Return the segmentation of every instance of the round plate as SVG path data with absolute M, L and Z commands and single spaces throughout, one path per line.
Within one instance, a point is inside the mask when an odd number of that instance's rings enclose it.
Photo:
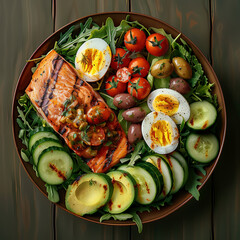
M 115 26 L 120 24 L 121 20 L 125 19 L 127 15 L 130 15 L 130 21 L 136 20 L 148 27 L 163 28 L 168 33 L 172 34 L 175 38 L 180 32 L 167 24 L 155 18 L 140 14 L 125 12 L 111 12 L 109 13 L 104 13 L 87 16 L 70 23 L 57 31 L 44 41 L 32 55 L 31 59 L 37 58 L 45 54 L 54 47 L 54 43 L 59 39 L 60 33 L 68 30 L 70 26 L 74 25 L 78 30 L 80 22 L 85 22 L 88 17 L 92 17 L 94 22 L 100 25 L 105 22 L 108 17 L 112 18 L 115 24 Z M 204 185 L 212 173 L 219 159 L 222 149 L 225 137 L 226 127 L 226 113 L 224 99 L 219 82 L 210 64 L 201 52 L 187 37 L 182 34 L 181 37 L 183 39 L 189 44 L 202 65 L 206 75 L 210 82 L 215 84 L 213 93 L 217 94 L 219 105 L 221 109 L 220 115 L 221 119 L 221 129 L 219 134 L 220 146 L 220 150 L 216 159 L 212 163 L 211 165 L 205 168 L 206 174 L 201 180 L 202 185 L 198 187 L 200 188 Z M 12 112 L 13 128 L 14 139 L 18 154 L 24 168 L 32 181 L 47 198 L 47 194 L 45 188 L 44 183 L 40 178 L 36 177 L 35 171 L 33 170 L 32 165 L 22 160 L 20 153 L 22 147 L 24 147 L 18 137 L 19 129 L 16 119 L 18 115 L 17 110 L 17 102 L 20 96 L 24 94 L 25 89 L 30 82 L 32 74 L 31 69 L 35 64 L 32 62 L 28 62 L 25 66 L 20 76 L 14 95 Z M 154 210 L 150 212 L 144 212 L 140 214 L 143 223 L 154 221 L 163 218 L 172 213 L 182 206 L 192 198 L 192 195 L 183 190 L 173 197 L 172 205 L 162 207 L 161 210 Z M 60 191 L 60 202 L 56 204 L 58 206 L 72 214 L 89 221 L 99 223 L 99 216 L 95 215 L 81 217 L 67 210 L 64 201 L 65 191 Z M 121 221 L 109 220 L 101 223 L 101 224 L 114 225 L 134 225 L 133 221 Z

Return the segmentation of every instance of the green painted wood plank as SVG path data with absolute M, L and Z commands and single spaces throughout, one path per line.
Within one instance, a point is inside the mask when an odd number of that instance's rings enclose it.
M 212 50 L 213 66 L 216 72 L 224 94 L 228 118 L 228 125 L 226 139 L 222 155 L 216 171 L 214 174 L 215 196 L 214 219 L 214 231 L 215 239 L 240 239 L 240 181 L 239 140 L 240 131 L 238 126 L 240 121 L 240 102 L 239 91 L 240 87 L 239 74 L 240 50 L 239 41 L 240 37 L 239 26 L 239 17 L 240 1 L 234 1 L 228 2 L 220 0 L 216 0 L 211 2 L 212 6 L 213 32 L 212 39 Z
M 56 30 L 70 22 L 82 17 L 92 14 L 104 12 L 119 11 L 128 11 L 128 0 L 121 1 L 103 0 L 90 0 L 86 1 L 74 0 L 69 1 L 61 0 L 57 0 L 56 9 Z
M 141 13 L 155 17 L 171 25 L 183 33 L 199 47 L 208 59 L 210 55 L 210 17 L 209 4 L 207 0 L 193 1 L 188 0 L 183 2 L 179 0 L 172 1 L 162 0 L 158 1 L 150 0 L 145 1 L 143 0 L 131 0 L 132 12 Z M 142 235 L 138 236 L 136 229 L 132 228 L 132 239 L 158 239 L 161 237 L 161 239 L 211 239 L 211 212 L 212 208 L 211 199 L 212 188 L 210 183 L 208 183 L 201 192 L 200 201 L 191 200 L 187 205 L 183 207 L 175 213 L 161 220 L 145 225 Z
M 77 239 L 77 238 L 89 240 L 95 239 L 97 236 L 97 239 L 112 240 L 129 239 L 129 227 L 115 227 L 103 225 L 86 221 L 79 218 L 70 214 L 67 212 L 57 207 L 56 212 L 56 236 L 58 240 L 71 239 Z
M 17 80 L 26 61 L 45 38 L 50 34 L 52 29 L 51 12 L 51 3 L 47 0 L 44 1 L 15 0 L 11 1 L 0 1 L 0 18 L 1 34 L 0 43 L 1 47 L 0 70 L 1 74 L 0 85 L 0 159 L 0 174 L 1 178 L 0 185 L 1 190 L 0 207 L 1 216 L 0 219 L 0 239 L 51 239 L 52 235 L 51 221 L 52 217 L 51 210 L 51 205 L 49 202 L 32 183 L 25 172 L 16 153 L 11 130 L 12 125 L 11 116 L 11 110 L 12 98 Z
M 210 32 L 209 5 L 209 1 L 207 0 L 194 1 L 190 0 L 180 1 L 182 0 L 171 0 L 173 1 L 165 0 L 158 0 L 160 1 L 152 0 L 131 0 L 132 12 L 142 13 L 159 19 L 171 25 L 184 34 L 197 45 L 207 58 L 209 56 L 210 46 Z
M 166 217 L 157 221 L 143 225 L 143 232 L 139 235 L 136 227 L 132 227 L 131 234 L 131 240 L 139 240 L 143 239 L 154 240 L 160 239 L 165 240 L 173 239 L 172 240 L 178 239 L 179 240 L 187 240 L 200 239 L 198 240 L 207 239 L 211 239 L 211 223 L 209 220 L 209 215 L 211 214 L 209 206 L 209 200 L 211 196 L 211 179 L 204 187 L 200 192 L 200 198 L 199 202 L 194 199 L 191 200 L 185 205 L 174 213 L 173 213 Z
M 56 236 L 58 240 L 63 239 L 73 239 L 80 238 L 88 240 L 91 240 L 97 237 L 97 239 L 111 240 L 112 239 L 118 240 L 123 239 L 129 239 L 129 233 L 130 227 L 118 227 L 106 226 L 94 223 L 89 222 L 76 217 L 70 214 L 59 208 L 56 208 Z M 128 11 L 128 1 L 121 1 L 99 0 L 80 1 L 74 0 L 68 1 L 60 0 L 56 0 L 56 30 L 68 23 L 77 19 L 91 14 L 103 12 L 116 11 Z

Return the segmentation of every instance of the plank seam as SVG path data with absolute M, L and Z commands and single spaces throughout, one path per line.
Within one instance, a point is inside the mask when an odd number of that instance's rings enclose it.
M 131 0 L 128 1 L 129 12 L 132 12 L 132 9 Z
M 56 28 L 56 0 L 52 0 L 52 6 L 51 4 L 52 10 L 51 8 L 52 22 L 53 27 L 52 31 L 55 32 Z
M 210 26 L 210 40 L 209 38 L 210 44 L 210 64 L 213 65 L 213 55 L 212 50 L 213 52 L 213 46 L 212 48 L 213 44 L 213 23 L 212 8 L 212 0 L 209 0 L 209 10 Z
M 213 240 L 215 239 L 214 228 L 214 207 L 215 199 L 214 182 L 214 173 L 211 178 L 211 239 Z M 212 0 L 209 0 L 209 13 L 210 31 L 210 40 L 209 38 L 210 44 L 210 51 L 209 60 L 211 65 L 213 65 L 213 24 L 212 7 Z

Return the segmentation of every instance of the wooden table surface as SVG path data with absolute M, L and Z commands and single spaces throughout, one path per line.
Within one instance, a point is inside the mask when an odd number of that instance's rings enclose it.
M 196 1 L 188 0 L 88 0 L 10 0 L 0 0 L 0 21 L 1 31 L 0 44 L 1 48 L 0 67 L 0 161 L 0 187 L 1 191 L 0 204 L 0 239 L 32 239 L 56 240 L 67 239 L 135 239 L 218 239 L 240 239 L 240 173 L 239 143 L 240 103 L 239 99 L 240 81 L 240 33 L 239 29 L 240 15 L 240 0 L 200 0 Z M 150 223 L 144 225 L 142 234 L 138 234 L 136 226 L 126 227 L 113 227 L 87 222 L 69 214 L 48 201 L 33 184 L 22 167 L 14 146 L 12 134 L 11 109 L 13 93 L 19 76 L 27 60 L 38 46 L 52 33 L 69 22 L 89 14 L 109 11 L 130 11 L 150 15 L 166 22 L 179 30 L 192 40 L 201 50 L 211 63 L 218 77 L 223 90 L 227 109 L 228 119 L 227 134 L 223 151 L 218 164 L 210 179 L 200 192 L 200 201 L 192 200 L 176 212 L 161 220 Z

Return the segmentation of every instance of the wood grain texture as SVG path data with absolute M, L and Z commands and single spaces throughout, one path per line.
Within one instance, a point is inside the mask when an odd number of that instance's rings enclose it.
M 132 227 L 131 240 L 139 240 L 143 239 L 154 240 L 160 239 L 165 240 L 174 239 L 183 240 L 187 240 L 200 239 L 198 240 L 207 239 L 211 239 L 211 225 L 209 213 L 209 199 L 211 195 L 211 181 L 208 181 L 204 188 L 200 192 L 200 202 L 193 199 L 184 206 L 172 214 L 163 219 L 147 224 L 143 224 L 143 232 L 139 235 L 136 228 Z
M 209 2 L 205 0 L 197 1 L 182 1 L 178 0 L 172 1 L 161 0 L 157 1 L 153 0 L 131 0 L 132 11 L 141 13 L 155 17 L 171 25 L 183 33 L 199 47 L 208 59 L 210 56 L 210 15 Z M 143 235 L 149 239 L 159 239 L 159 235 L 163 239 L 211 239 L 212 225 L 212 219 L 211 215 L 212 207 L 212 190 L 210 182 L 208 183 L 201 192 L 201 195 L 199 203 L 193 200 L 175 213 L 166 218 L 144 226 Z M 142 239 L 137 234 L 135 230 L 133 230 L 132 239 Z
M 240 166 L 238 150 L 239 137 L 240 133 L 238 125 L 240 121 L 239 81 L 240 55 L 239 39 L 240 34 L 238 30 L 240 2 L 236 0 L 225 1 L 217 0 L 182 1 L 178 0 L 131 0 L 131 4 L 126 0 L 113 1 L 109 0 L 67 0 L 56 0 L 55 24 L 52 23 L 53 18 L 50 0 L 14 0 L 10 1 L 0 0 L 0 24 L 2 31 L 0 42 L 2 49 L 2 56 L 0 60 L 0 132 L 0 186 L 1 190 L 0 205 L 0 239 L 70 239 L 127 239 L 218 239 L 240 239 Z M 133 12 L 143 13 L 160 19 L 175 27 L 192 40 L 202 51 L 207 58 L 212 60 L 212 64 L 222 86 L 228 112 L 228 128 L 226 140 L 222 155 L 212 177 L 201 191 L 200 202 L 192 200 L 175 213 L 161 220 L 144 225 L 143 233 L 139 235 L 136 226 L 130 227 L 110 227 L 84 221 L 54 206 L 43 196 L 30 180 L 24 170 L 16 153 L 11 132 L 11 106 L 13 93 L 20 73 L 26 61 L 43 40 L 52 33 L 53 29 L 58 29 L 69 22 L 81 17 L 98 12 L 111 11 L 128 11 L 130 5 Z M 210 20 L 212 20 L 212 36 Z
M 214 175 L 215 196 L 214 207 L 214 231 L 215 239 L 240 239 L 240 180 L 239 141 L 240 132 L 239 128 L 240 116 L 240 97 L 239 93 L 240 87 L 239 75 L 240 63 L 240 47 L 239 42 L 240 38 L 239 27 L 239 16 L 240 2 L 235 0 L 230 3 L 220 0 L 211 1 L 212 5 L 213 34 L 212 37 L 212 51 L 213 65 L 222 87 L 225 98 L 228 118 L 228 126 L 225 144 L 221 158 Z
M 207 58 L 210 52 L 210 29 L 209 6 L 209 0 L 201 0 L 197 1 L 187 0 L 184 1 L 178 0 L 133 0 L 131 2 L 131 8 L 132 12 L 140 13 L 152 16 L 157 18 L 171 25 L 184 34 L 197 45 Z
M 56 236 L 58 240 L 63 239 L 71 239 L 80 238 L 88 240 L 91 240 L 95 238 L 100 239 L 108 240 L 115 239 L 129 239 L 130 235 L 129 234 L 130 227 L 114 227 L 101 225 L 85 221 L 78 218 L 68 213 L 61 209 L 56 208 Z M 101 12 L 118 11 L 128 11 L 128 1 L 121 1 L 99 0 L 80 1 L 74 0 L 65 1 L 63 0 L 56 0 L 56 30 L 70 22 L 82 17 L 92 14 Z
M 117 11 L 129 11 L 128 5 L 128 0 L 115 1 L 109 0 L 90 0 L 86 1 L 76 0 L 71 0 L 66 2 L 65 0 L 56 0 L 56 30 L 65 25 L 79 18 L 92 14 L 104 12 Z
M 1 34 L 0 43 L 1 47 L 0 70 L 1 74 L 0 87 L 0 160 L 0 186 L 1 190 L 0 207 L 1 216 L 0 219 L 0 239 L 50 239 L 52 236 L 52 227 L 51 223 L 52 219 L 51 209 L 51 205 L 47 199 L 40 193 L 30 180 L 20 164 L 20 161 L 16 153 L 11 130 L 12 126 L 11 113 L 12 96 L 19 76 L 27 60 L 38 46 L 51 32 L 52 25 L 51 22 L 51 3 L 46 0 L 40 2 L 36 0 L 33 1 L 25 0 L 20 1 L 15 0 L 11 1 L 0 1 L 0 16 Z

